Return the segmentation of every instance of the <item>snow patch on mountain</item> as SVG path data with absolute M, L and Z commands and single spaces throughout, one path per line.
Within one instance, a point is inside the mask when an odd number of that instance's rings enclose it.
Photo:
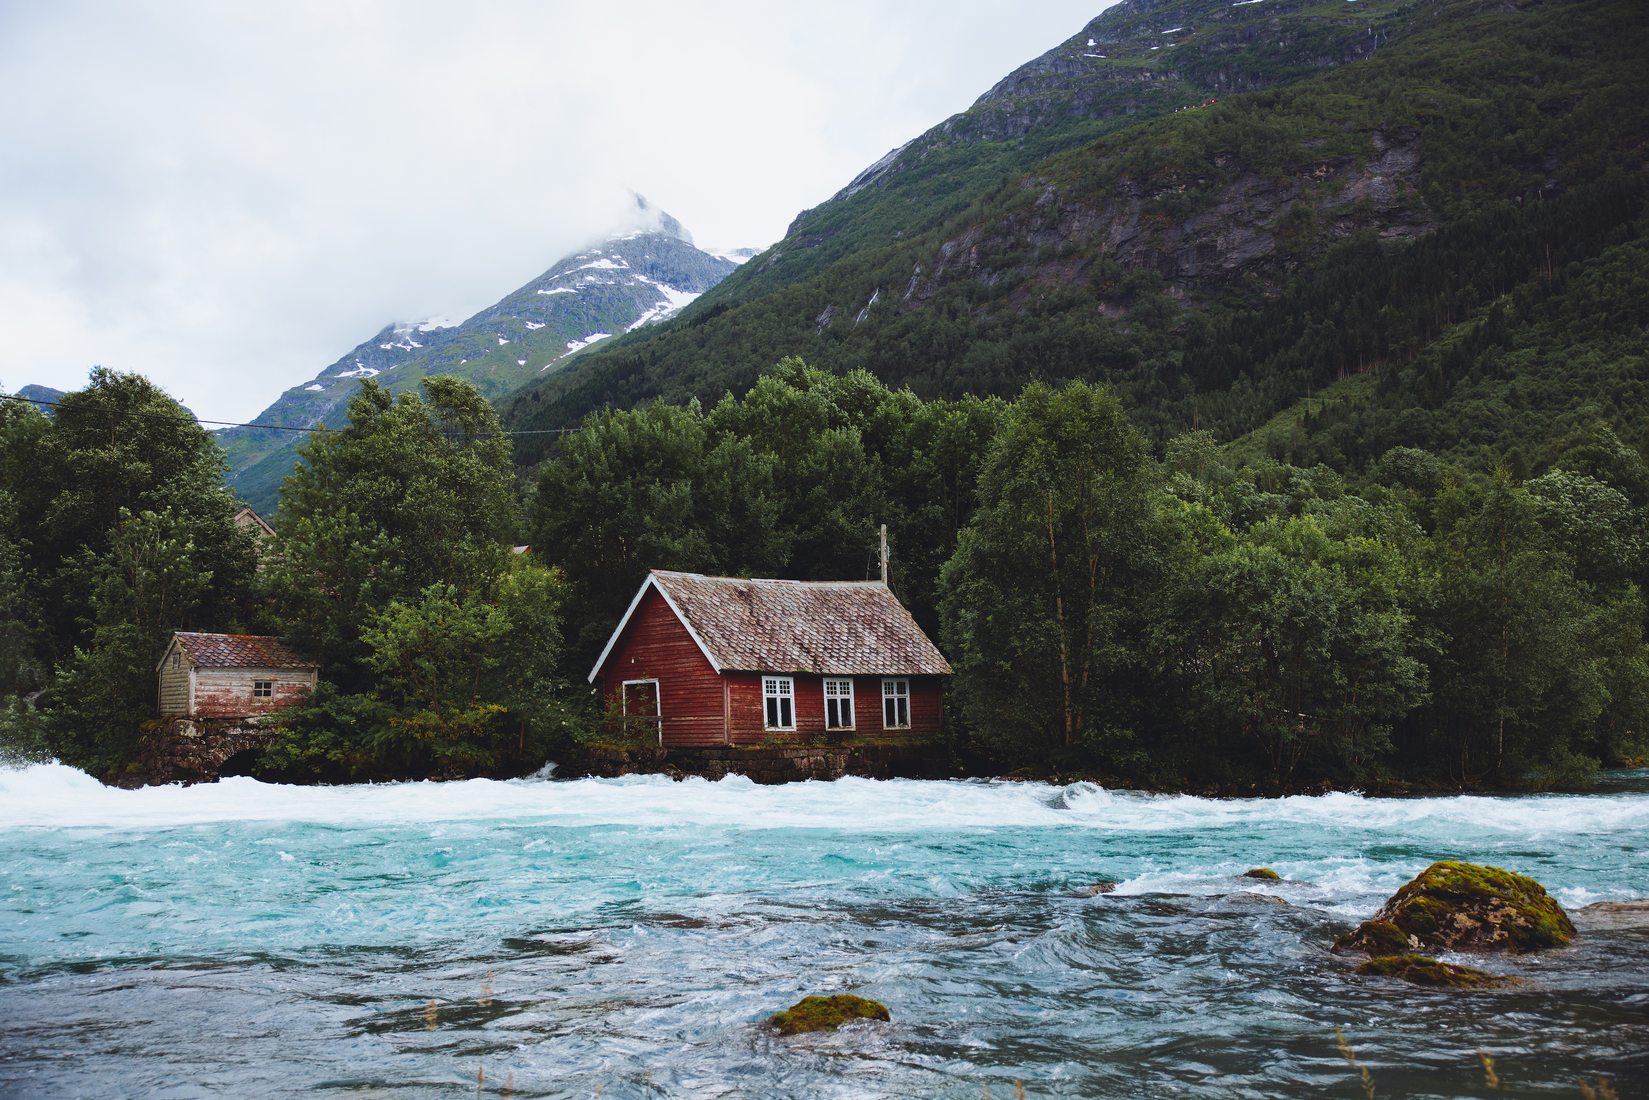
M 703 250 L 708 254 L 727 261 L 736 265 L 741 265 L 758 255 L 761 250 L 749 247 L 742 247 L 738 248 L 707 248 Z
M 659 302 L 645 312 L 627 327 L 626 331 L 632 331 L 643 326 L 672 316 L 700 296 L 698 293 L 680 290 L 666 284 L 640 276 L 640 281 L 654 286 L 663 296 Z
M 605 257 L 601 257 L 572 269 L 573 271 L 592 270 L 624 270 L 630 267 L 622 258 L 616 260 Z
M 563 358 L 583 349 L 600 340 L 611 337 L 611 333 L 601 332 L 595 332 L 580 340 L 568 341 L 566 345 L 568 351 L 558 358 Z

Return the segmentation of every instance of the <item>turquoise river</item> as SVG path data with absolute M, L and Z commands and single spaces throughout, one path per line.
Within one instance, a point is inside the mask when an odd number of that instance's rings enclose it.
M 845 780 L 774 787 L 662 777 L 291 788 L 238 779 L 191 787 L 112 790 L 65 766 L 0 769 L 0 1097 L 1016 1097 L 1364 1097 L 1364 1082 L 1335 1041 L 1338 1028 L 1380 1097 L 1575 1096 L 1601 1076 L 1620 1098 L 1649 1096 L 1649 927 L 1583 910 L 1593 902 L 1649 898 L 1649 773 L 1617 773 L 1599 793 L 1529 797 L 1202 799 L 1028 783 Z M 1565 950 L 1478 964 L 1522 979 L 1508 990 L 1448 994 L 1357 975 L 1327 945 L 1429 862 L 1453 856 L 1531 874 L 1575 914 L 1581 937 Z M 853 992 L 886 1002 L 893 1018 L 822 1035 L 776 1038 L 763 1020 L 808 993 Z M 1286 876 L 1280 884 L 1238 877 L 1259 864 Z

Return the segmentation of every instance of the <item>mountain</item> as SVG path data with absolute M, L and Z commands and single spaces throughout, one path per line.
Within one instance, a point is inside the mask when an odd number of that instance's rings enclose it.
M 671 323 L 615 340 L 552 377 L 536 379 L 503 403 L 513 429 L 564 427 L 601 405 L 714 397 L 747 387 L 764 367 L 789 354 L 833 371 L 861 367 L 925 396 L 1015 392 L 1032 378 L 1105 380 L 1157 440 L 1197 426 L 1256 451 L 1359 465 L 1397 444 L 1493 452 L 1605 423 L 1622 438 L 1649 445 L 1630 371 L 1641 358 L 1642 295 L 1608 292 L 1631 275 L 1642 245 L 1649 118 L 1639 70 L 1649 51 L 1649 6 L 1624 0 L 1580 4 L 1543 0 L 1123 0 L 1059 46 L 1004 78 L 969 109 L 880 159 Z M 517 452 L 525 463 L 542 456 L 549 437 L 525 437 Z M 1584 305 L 1597 292 L 1624 303 L 1613 313 Z M 1577 363 L 1600 392 L 1578 383 Z
M 37 384 L 27 384 L 17 391 L 16 396 L 24 399 L 34 404 L 36 409 L 48 415 L 53 415 L 55 404 L 65 396 L 65 391 Z
M 216 434 L 230 461 L 229 486 L 247 502 L 267 514 L 275 507 L 281 481 L 291 470 L 302 431 L 282 430 L 344 423 L 348 401 L 363 378 L 373 378 L 396 393 L 416 388 L 420 379 L 433 374 L 461 375 L 495 400 L 533 378 L 564 369 L 584 348 L 671 316 L 734 270 L 738 261 L 701 251 L 678 221 L 637 196 L 634 223 L 605 241 L 565 258 L 532 281 L 461 323 L 438 319 L 390 324 L 322 370 L 313 380 L 287 390 L 254 420 L 265 427 L 236 427 Z

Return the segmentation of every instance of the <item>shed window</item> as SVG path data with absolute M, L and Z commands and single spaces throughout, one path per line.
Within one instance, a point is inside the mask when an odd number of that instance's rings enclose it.
M 909 679 L 899 678 L 882 680 L 883 726 L 888 729 L 910 728 Z
M 832 729 L 854 729 L 853 683 L 851 679 L 841 679 L 827 678 L 823 682 L 826 727 Z
M 253 696 L 256 698 L 272 698 L 273 692 L 273 680 L 253 680 Z
M 763 677 L 763 686 L 765 726 L 769 729 L 778 729 L 789 730 L 795 728 L 794 711 L 794 688 L 793 679 L 789 677 Z

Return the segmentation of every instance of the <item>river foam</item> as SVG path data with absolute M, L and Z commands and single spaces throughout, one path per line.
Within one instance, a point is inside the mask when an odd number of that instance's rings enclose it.
M 1121 832 L 1196 831 L 1249 828 L 1257 822 L 1303 828 L 1432 833 L 1459 829 L 1528 837 L 1649 834 L 1649 801 L 1637 794 L 1591 796 L 1379 798 L 1343 793 L 1264 799 L 1221 799 L 1108 790 L 1088 782 L 1057 786 L 1037 782 L 868 780 L 854 778 L 763 787 L 737 775 L 714 781 L 647 776 L 563 781 L 531 779 L 304 786 L 271 784 L 240 776 L 211 783 L 126 789 L 110 787 L 75 769 L 54 763 L 0 770 L 0 827 L 159 828 L 210 823 L 272 821 L 357 825 L 524 820 L 575 826 L 701 826 L 885 831 L 1019 827 L 1069 827 Z

